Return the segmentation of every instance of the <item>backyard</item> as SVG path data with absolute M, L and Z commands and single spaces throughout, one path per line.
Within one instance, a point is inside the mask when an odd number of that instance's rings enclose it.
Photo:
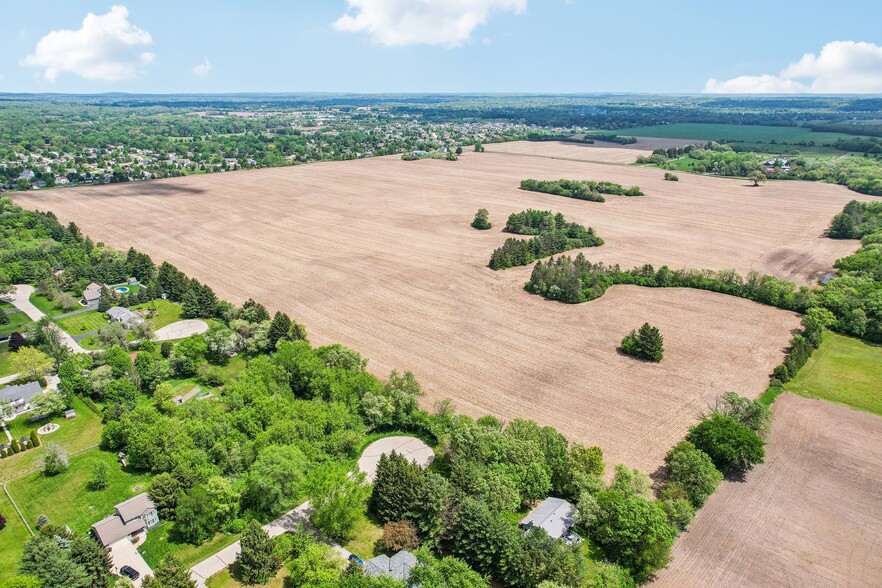
M 11 375 L 15 373 L 11 360 L 11 352 L 9 351 L 9 347 L 7 343 L 0 343 L 0 377 L 3 377 Z
M 144 310 L 156 310 L 156 314 L 151 318 L 148 319 L 156 330 L 175 322 L 181 320 L 181 306 L 168 300 L 158 299 L 131 307 L 133 311 Z

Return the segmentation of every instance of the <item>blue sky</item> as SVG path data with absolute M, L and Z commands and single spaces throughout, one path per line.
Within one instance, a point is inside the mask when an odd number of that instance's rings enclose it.
M 882 2 L 843 0 L 834 3 L 811 0 L 797 4 L 725 0 L 709 1 L 495 0 L 262 0 L 251 2 L 219 0 L 119 0 L 111 2 L 71 0 L 4 2 L 4 35 L 0 39 L 0 92 L 308 92 L 525 92 L 536 93 L 593 92 L 696 93 L 706 90 L 726 92 L 882 92 Z M 99 18 L 83 25 L 88 12 Z

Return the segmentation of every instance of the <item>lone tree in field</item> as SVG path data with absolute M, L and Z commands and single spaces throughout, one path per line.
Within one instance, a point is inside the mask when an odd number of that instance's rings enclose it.
M 678 176 L 667 171 L 664 175 L 664 180 L 669 181 L 679 181 L 679 180 Z
M 478 210 L 471 224 L 472 227 L 481 230 L 485 230 L 490 229 L 492 225 L 489 220 L 489 212 L 483 208 Z
M 758 170 L 750 173 L 747 177 L 750 180 L 754 182 L 753 186 L 758 187 L 761 182 L 765 182 L 767 178 L 765 174 Z
M 241 579 L 246 584 L 264 584 L 277 573 L 280 565 L 273 552 L 273 541 L 257 522 L 252 519 L 241 538 L 241 551 L 237 558 Z
M 637 331 L 632 331 L 622 340 L 621 347 L 622 352 L 637 358 L 655 362 L 661 362 L 664 353 L 663 338 L 658 328 L 652 326 L 648 323 L 646 323 Z

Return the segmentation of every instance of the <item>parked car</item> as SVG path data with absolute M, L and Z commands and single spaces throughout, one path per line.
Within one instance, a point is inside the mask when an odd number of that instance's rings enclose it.
M 121 575 L 126 577 L 133 581 L 138 579 L 140 575 L 138 571 L 127 565 L 123 565 L 119 571 Z
M 363 566 L 364 562 L 360 557 L 355 554 L 350 554 L 348 558 L 349 561 L 354 562 L 359 566 Z

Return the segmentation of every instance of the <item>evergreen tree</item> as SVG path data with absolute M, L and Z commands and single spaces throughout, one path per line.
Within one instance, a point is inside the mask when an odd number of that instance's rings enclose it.
M 278 342 L 287 338 L 292 325 L 292 321 L 288 315 L 278 311 L 274 316 L 270 326 L 268 336 L 270 348 L 275 348 Z
M 648 323 L 646 323 L 637 331 L 632 331 L 622 340 L 621 347 L 622 352 L 635 357 L 649 361 L 656 362 L 660 362 L 664 355 L 663 338 L 659 330 Z
M 413 462 L 408 462 L 404 456 L 394 451 L 390 455 L 382 454 L 377 467 L 370 502 L 370 507 L 382 523 L 410 519 L 418 500 L 422 493 L 425 482 L 425 473 L 420 466 Z
M 181 316 L 185 318 L 197 318 L 201 316 L 201 307 L 198 293 L 192 288 L 185 292 L 181 300 Z
M 91 586 L 95 588 L 107 586 L 111 575 L 112 562 L 108 552 L 90 536 L 77 536 L 70 542 L 70 553 L 71 559 L 82 567 L 91 579 Z
M 32 444 L 33 447 L 39 447 L 41 444 L 40 438 L 38 434 L 37 433 L 36 429 L 33 429 L 30 434 L 30 437 Z
M 166 555 L 162 561 L 158 569 L 154 570 L 155 575 L 146 577 L 142 584 L 142 588 L 196 588 L 196 582 L 191 579 L 189 571 L 175 555 Z
M 240 576 L 245 584 L 263 584 L 273 577 L 281 565 L 273 553 L 273 541 L 257 522 L 252 519 L 241 538 L 241 550 L 237 560 Z
M 0 325 L 4 325 L 9 324 L 10 320 L 7 313 L 3 312 L 1 308 L 0 310 Z
M 116 301 L 114 297 L 110 291 L 106 286 L 102 286 L 100 291 L 100 295 L 97 310 L 100 312 L 105 312 L 109 309 L 114 305 Z

